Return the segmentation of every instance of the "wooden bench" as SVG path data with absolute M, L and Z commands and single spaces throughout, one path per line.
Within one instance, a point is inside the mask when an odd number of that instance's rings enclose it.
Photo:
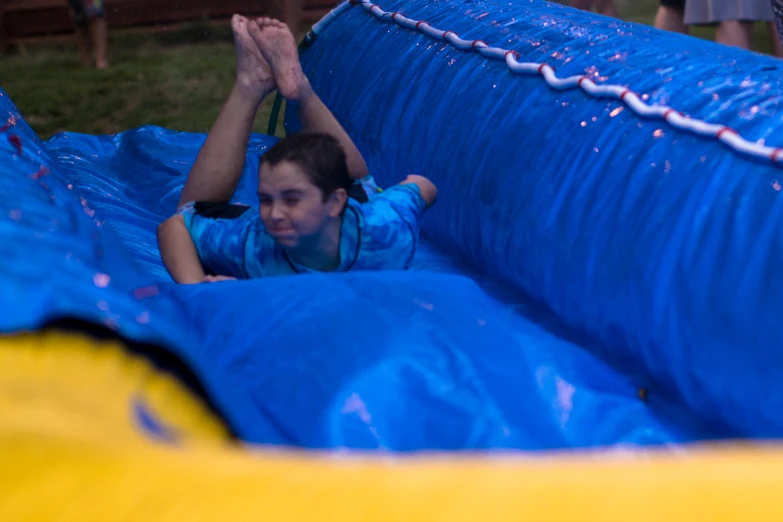
M 123 28 L 144 26 L 167 25 L 196 20 L 228 19 L 234 12 L 253 16 L 268 15 L 283 19 L 290 23 L 301 5 L 301 17 L 307 20 L 314 20 L 321 17 L 337 4 L 337 0 L 104 0 L 106 15 L 110 28 Z M 5 52 L 11 45 L 29 40 L 67 34 L 73 31 L 67 0 L 0 0 L 0 51 Z

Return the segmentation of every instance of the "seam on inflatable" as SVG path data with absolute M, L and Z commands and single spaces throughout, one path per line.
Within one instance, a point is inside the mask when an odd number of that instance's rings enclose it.
M 649 105 L 635 92 L 622 86 L 607 84 L 597 84 L 586 75 L 575 75 L 564 78 L 558 78 L 552 65 L 518 61 L 520 55 L 517 51 L 491 46 L 482 40 L 465 40 L 460 38 L 456 32 L 449 30 L 444 31 L 433 27 L 429 22 L 410 19 L 398 12 L 388 12 L 369 0 L 345 0 L 316 23 L 306 37 L 309 42 L 313 42 L 326 27 L 339 16 L 352 7 L 360 5 L 370 14 L 382 21 L 394 23 L 407 29 L 416 31 L 434 39 L 444 41 L 461 50 L 476 52 L 488 58 L 504 61 L 512 73 L 540 75 L 550 87 L 559 90 L 578 88 L 594 98 L 615 98 L 641 117 L 661 119 L 674 128 L 704 137 L 719 140 L 731 150 L 771 162 L 780 168 L 783 157 L 783 148 L 771 147 L 745 139 L 736 130 L 726 126 L 692 118 L 670 107 L 663 105 Z

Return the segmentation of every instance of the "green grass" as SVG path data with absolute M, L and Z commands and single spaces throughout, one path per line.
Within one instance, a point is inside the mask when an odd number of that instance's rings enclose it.
M 112 133 L 147 124 L 154 124 L 177 130 L 207 132 L 234 83 L 234 55 L 231 31 L 227 24 L 204 23 L 192 24 L 169 30 L 123 32 L 111 31 L 110 36 L 111 69 L 104 71 L 82 68 L 74 40 L 56 43 L 30 44 L 22 46 L 17 54 L 0 58 L 0 77 L 2 85 L 36 131 L 45 139 L 57 132 L 66 130 L 93 134 Z M 651 25 L 657 6 L 657 0 L 616 0 L 621 18 Z M 766 24 L 758 24 L 755 41 L 758 51 L 770 51 L 769 33 Z M 254 130 L 265 133 L 271 105 L 271 98 L 261 108 Z M 715 28 L 703 27 L 692 30 L 694 36 L 713 39 Z M 277 134 L 282 135 L 282 125 L 278 124 Z
M 75 43 L 24 45 L 17 54 L 0 60 L 0 76 L 3 88 L 15 102 L 31 126 L 44 138 L 65 130 L 95 134 L 112 133 L 147 124 L 153 124 L 184 131 L 207 132 L 214 121 L 233 84 L 234 78 L 234 53 L 230 29 L 224 25 L 196 24 L 172 31 L 156 33 L 110 34 L 111 69 L 103 71 L 85 68 L 81 64 Z M 271 104 L 271 97 L 262 105 L 254 130 L 265 133 Z

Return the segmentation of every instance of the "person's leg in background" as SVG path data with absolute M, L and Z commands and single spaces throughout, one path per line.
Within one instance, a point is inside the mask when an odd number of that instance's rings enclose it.
M 764 22 L 768 23 L 774 19 L 772 10 L 769 0 L 687 0 L 685 12 L 685 22 L 690 25 L 705 25 L 718 24 L 715 40 L 719 43 L 746 49 L 752 49 L 753 39 L 753 30 L 756 22 Z M 776 53 L 783 51 L 777 48 L 776 38 L 772 43 Z
M 781 43 L 783 39 L 783 0 L 771 0 L 771 6 L 775 20 L 771 23 L 769 28 L 772 40 L 772 45 L 776 56 L 783 57 L 783 44 Z
M 68 0 L 74 27 L 77 37 L 80 54 L 83 64 L 87 67 L 92 66 L 94 52 L 95 66 L 99 69 L 104 69 L 108 67 L 107 47 L 108 29 L 103 6 L 103 0 Z
M 596 12 L 606 16 L 613 17 L 617 17 L 617 12 L 614 4 L 614 0 L 595 0 L 594 4 Z
M 593 0 L 573 0 L 571 4 L 574 8 L 587 11 L 591 11 L 593 6 Z
M 68 0 L 69 8 L 74 29 L 76 34 L 79 51 L 82 62 L 85 67 L 90 67 L 92 62 L 92 47 L 88 23 L 85 12 L 83 0 Z
M 747 49 L 753 49 L 753 33 L 755 22 L 751 21 L 723 21 L 718 26 L 716 33 L 716 42 Z M 776 23 L 772 22 L 768 22 L 772 54 L 778 57 L 783 57 L 783 43 L 781 43 L 781 38 L 778 32 Z
M 617 13 L 614 3 L 614 0 L 573 0 L 571 5 L 575 8 L 587 11 L 594 11 L 605 16 L 616 17 Z
M 685 0 L 661 0 L 656 14 L 654 26 L 659 29 L 686 34 L 688 33 L 688 26 L 684 23 Z
M 89 27 L 90 35 L 95 51 L 95 64 L 98 69 L 104 69 L 108 68 L 108 26 L 105 15 L 103 0 L 85 0 L 85 11 L 89 21 Z
M 715 40 L 716 42 L 745 49 L 751 49 L 752 41 L 752 34 L 754 26 L 754 22 L 731 20 L 725 20 L 719 23 L 716 33 Z
M 779 25 L 775 22 L 771 22 L 768 24 L 769 30 L 772 50 L 774 55 L 779 58 L 783 57 L 783 42 L 781 42 L 781 34 L 779 31 Z

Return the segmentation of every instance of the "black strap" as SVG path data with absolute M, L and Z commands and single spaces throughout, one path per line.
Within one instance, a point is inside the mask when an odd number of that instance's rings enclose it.
M 368 202 L 368 197 L 361 183 L 357 181 L 352 184 L 348 190 L 348 196 L 360 203 L 364 203 Z
M 217 219 L 236 219 L 245 213 L 250 207 L 245 205 L 226 203 L 202 202 L 194 202 L 194 209 L 197 215 L 208 218 Z

